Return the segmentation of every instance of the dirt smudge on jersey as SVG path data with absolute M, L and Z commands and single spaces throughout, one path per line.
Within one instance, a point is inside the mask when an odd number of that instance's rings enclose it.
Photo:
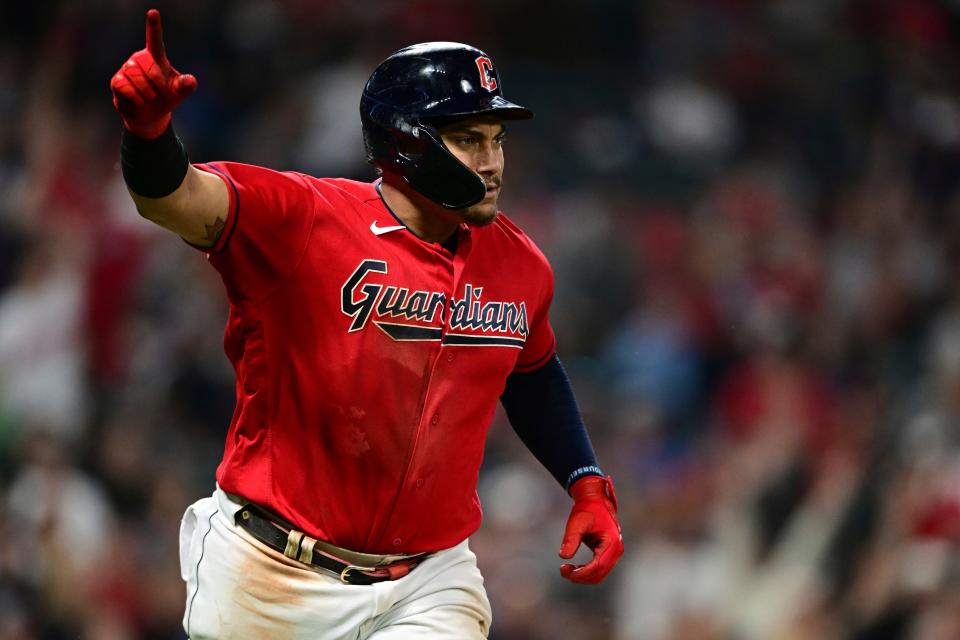
M 370 450 L 371 447 L 369 443 L 365 432 L 357 427 L 353 425 L 348 431 L 346 440 L 344 444 L 348 452 L 356 456 L 358 456 Z
M 366 432 L 362 427 L 367 411 L 361 407 L 354 405 L 344 408 L 338 408 L 342 422 L 333 425 L 331 431 L 334 435 L 334 444 L 338 452 L 345 456 L 357 458 L 371 450 L 371 446 Z

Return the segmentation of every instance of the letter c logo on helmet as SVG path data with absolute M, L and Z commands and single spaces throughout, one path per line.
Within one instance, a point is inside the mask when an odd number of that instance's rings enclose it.
M 493 68 L 493 64 L 489 57 L 484 56 L 476 57 L 476 62 L 480 75 L 481 85 L 489 91 L 494 91 L 498 85 L 496 78 L 492 76 Z

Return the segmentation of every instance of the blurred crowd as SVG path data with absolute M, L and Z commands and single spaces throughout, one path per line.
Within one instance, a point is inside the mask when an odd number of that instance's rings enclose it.
M 556 269 L 552 319 L 601 463 L 617 484 L 627 554 L 604 584 L 590 589 L 561 580 L 557 552 L 570 500 L 524 448 L 501 415 L 493 424 L 481 479 L 485 524 L 472 538 L 494 610 L 493 640 L 958 640 L 960 634 L 960 2 L 953 0 L 556 0 L 552 2 L 174 0 L 158 2 L 173 65 L 198 77 L 200 89 L 176 112 L 175 123 L 194 160 L 229 159 L 322 175 L 373 179 L 362 153 L 357 106 L 363 82 L 379 60 L 404 45 L 423 40 L 465 40 L 497 60 L 508 97 L 537 111 L 537 120 L 510 127 L 502 207 L 540 244 Z M 118 169 L 119 122 L 111 106 L 108 79 L 130 53 L 143 46 L 145 4 L 131 0 L 5 2 L 0 9 L 0 640 L 179 639 L 185 593 L 177 561 L 177 529 L 185 506 L 210 492 L 233 405 L 233 373 L 221 349 L 226 303 L 221 283 L 200 253 L 136 215 Z

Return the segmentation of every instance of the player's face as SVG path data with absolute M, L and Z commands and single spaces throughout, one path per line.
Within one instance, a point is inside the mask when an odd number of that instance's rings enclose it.
M 481 177 L 487 187 L 485 198 L 478 203 L 459 211 L 467 223 L 481 226 L 491 223 L 496 216 L 498 199 L 501 189 L 504 164 L 503 144 L 505 136 L 504 127 L 498 118 L 489 116 L 482 116 L 461 121 L 444 127 L 439 130 L 442 139 L 447 148 L 455 157 Z

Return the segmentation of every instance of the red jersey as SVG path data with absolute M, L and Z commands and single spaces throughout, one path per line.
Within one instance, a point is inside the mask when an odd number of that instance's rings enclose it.
M 454 546 L 479 528 L 481 513 L 476 487 L 487 432 L 508 374 L 536 369 L 551 358 L 556 347 L 548 316 L 554 282 L 548 261 L 529 238 L 502 214 L 486 227 L 459 226 L 455 253 L 414 236 L 387 208 L 375 184 L 315 177 L 228 162 L 197 166 L 224 177 L 231 199 L 225 231 L 207 255 L 224 280 L 230 305 L 224 348 L 237 373 L 236 404 L 217 477 L 220 487 L 271 510 L 311 536 L 358 552 L 387 553 L 432 551 Z

